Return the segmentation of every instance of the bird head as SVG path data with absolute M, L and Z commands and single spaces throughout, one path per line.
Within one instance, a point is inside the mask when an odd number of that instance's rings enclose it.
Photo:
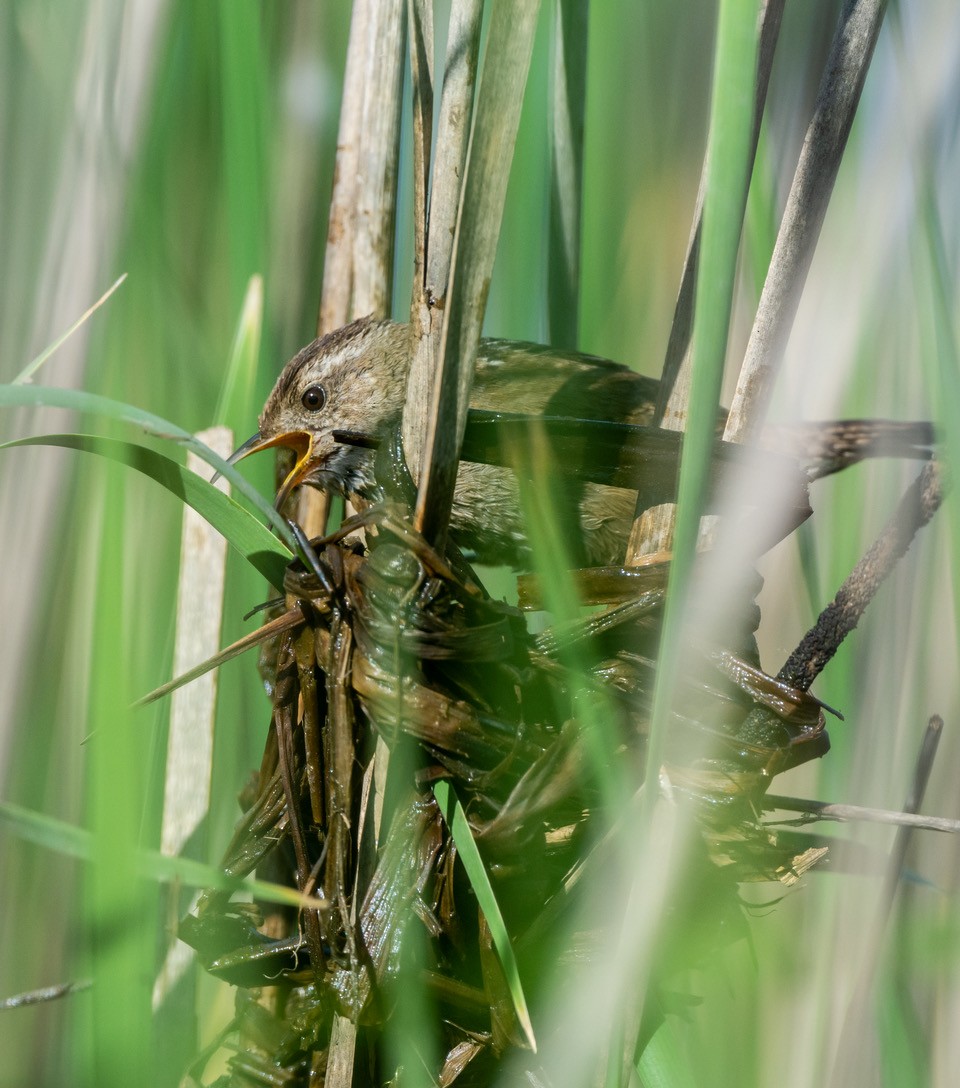
M 410 364 L 410 326 L 363 317 L 308 344 L 284 367 L 259 419 L 259 431 L 236 450 L 229 460 L 232 464 L 257 451 L 280 446 L 294 449 L 296 462 L 281 486 L 276 499 L 278 509 L 297 485 L 306 484 L 344 494 L 373 492 L 373 456 L 368 449 L 338 441 L 334 432 L 347 432 L 355 436 L 379 437 L 402 413 Z

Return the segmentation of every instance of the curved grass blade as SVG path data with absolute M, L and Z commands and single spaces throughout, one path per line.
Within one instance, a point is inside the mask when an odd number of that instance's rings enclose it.
M 695 1088 L 696 1081 L 683 1039 L 677 1029 L 674 1017 L 666 1017 L 634 1060 L 636 1071 L 644 1088 Z
M 84 391 L 42 386 L 0 384 L 0 407 L 39 406 L 60 408 L 97 415 L 138 426 L 152 436 L 175 442 L 191 450 L 230 482 L 236 490 L 255 506 L 269 526 L 275 530 L 292 553 L 299 554 L 295 539 L 285 520 L 274 508 L 236 469 L 188 431 L 152 413 L 137 407 Z
M 186 672 L 161 685 L 140 698 L 133 704 L 134 708 L 139 708 L 154 702 L 180 688 L 262 642 L 303 622 L 303 614 L 299 608 L 294 608 L 233 643 Z
M 532 1050 L 536 1053 L 537 1046 L 513 950 L 502 915 L 462 806 L 449 782 L 437 781 L 432 788 L 445 822 L 453 839 L 490 930 L 492 940 L 505 974 L 518 1021 Z
M 127 277 L 127 273 L 123 273 L 113 284 L 93 305 L 89 307 L 73 325 L 29 363 L 13 380 L 13 384 L 20 385 L 32 381 L 32 377 L 39 369 L 111 296 L 123 283 Z
M 162 883 L 177 881 L 185 886 L 198 889 L 211 888 L 249 892 L 259 899 L 306 909 L 328 909 L 326 902 L 299 892 L 295 889 L 265 881 L 230 876 L 219 868 L 189 858 L 165 856 L 154 850 L 142 849 L 136 852 L 136 867 L 141 874 Z M 19 837 L 37 845 L 64 855 L 87 861 L 95 860 L 94 837 L 90 831 L 39 812 L 0 800 L 0 825 Z
M 263 276 L 256 274 L 249 279 L 241 313 L 229 357 L 225 376 L 214 417 L 215 421 L 236 431 L 245 431 L 250 420 L 256 417 L 257 366 L 262 336 L 264 297 Z
M 0 449 L 22 446 L 44 445 L 62 447 L 100 455 L 133 468 L 151 478 L 194 509 L 225 537 L 230 544 L 276 588 L 282 587 L 284 571 L 293 554 L 247 511 L 200 476 L 159 452 L 131 442 L 77 433 L 34 436 L 2 444 Z

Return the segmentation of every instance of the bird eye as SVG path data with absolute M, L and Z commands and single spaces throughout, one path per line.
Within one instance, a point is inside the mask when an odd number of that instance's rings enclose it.
M 323 408 L 326 400 L 326 393 L 322 387 L 316 385 L 308 388 L 302 395 L 301 401 L 305 409 L 309 411 L 318 411 Z

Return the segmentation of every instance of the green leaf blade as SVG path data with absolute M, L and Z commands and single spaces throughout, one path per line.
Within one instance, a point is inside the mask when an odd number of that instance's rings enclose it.
M 192 471 L 159 452 L 132 442 L 78 433 L 60 433 L 29 437 L 0 445 L 0 449 L 27 446 L 45 445 L 72 449 L 105 457 L 115 462 L 131 467 L 152 479 L 195 510 L 225 537 L 232 547 L 275 587 L 282 588 L 284 571 L 293 554 L 259 522 L 231 498 Z
M 449 782 L 437 781 L 432 788 L 445 822 L 454 841 L 490 930 L 492 940 L 506 977 L 515 1012 L 530 1047 L 536 1054 L 537 1046 L 516 960 L 502 914 L 461 803 Z

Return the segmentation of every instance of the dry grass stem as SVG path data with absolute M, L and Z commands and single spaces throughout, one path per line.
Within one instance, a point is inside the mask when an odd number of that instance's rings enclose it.
M 433 543 L 445 540 L 473 376 L 473 367 L 484 314 L 498 238 L 540 1 L 526 0 L 517 3 L 495 0 L 491 13 L 488 41 L 471 137 L 464 185 L 455 238 L 436 381 L 434 407 L 423 459 L 416 512 L 416 526 Z
M 724 435 L 729 441 L 744 441 L 758 433 L 784 352 L 859 101 L 887 5 L 885 0 L 846 0 L 820 87 L 815 113 L 809 125 L 766 278 Z
M 403 441 L 411 474 L 418 481 L 434 397 L 443 320 L 446 307 L 457 217 L 462 193 L 475 92 L 482 8 L 482 0 L 460 0 L 452 5 L 435 155 L 430 146 L 432 127 L 432 74 L 425 61 L 432 52 L 432 30 L 429 49 L 413 49 L 415 191 L 414 195 L 415 243 L 422 248 L 416 257 L 411 314 L 416 341 L 403 420 Z M 427 39 L 425 15 L 417 17 L 416 39 Z M 426 181 L 433 163 L 428 215 Z M 429 10 L 429 2 L 414 7 Z
M 558 347 L 575 348 L 578 344 L 584 119 L 586 102 L 589 0 L 560 0 L 556 5 L 553 32 L 553 81 L 551 101 L 551 156 L 550 225 L 547 297 L 549 342 Z

